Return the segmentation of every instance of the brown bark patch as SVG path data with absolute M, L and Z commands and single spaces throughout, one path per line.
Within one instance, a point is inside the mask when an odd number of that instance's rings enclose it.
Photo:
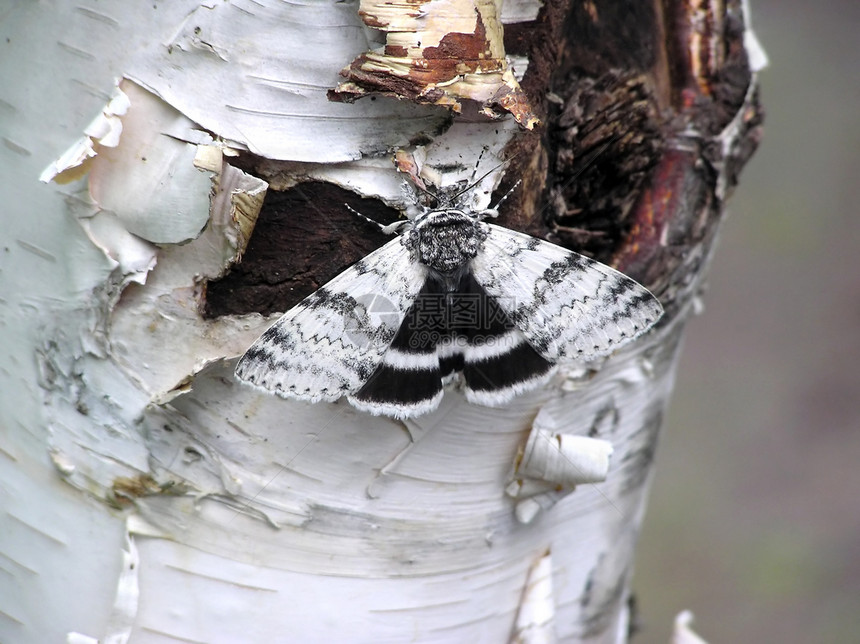
M 394 222 L 400 214 L 375 199 L 364 199 L 349 191 L 325 182 L 306 182 L 284 191 L 269 190 L 262 208 L 255 229 L 241 262 L 222 278 L 208 282 L 201 313 L 208 318 L 254 312 L 265 314 L 286 311 L 345 269 L 391 239 L 374 226 L 349 211 L 346 204 L 365 215 L 384 224 Z

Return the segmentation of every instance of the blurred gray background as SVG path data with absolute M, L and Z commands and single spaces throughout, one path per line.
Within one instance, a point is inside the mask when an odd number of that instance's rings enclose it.
M 643 629 L 634 642 L 652 644 L 669 642 L 673 615 L 687 607 L 697 616 L 693 628 L 710 643 L 775 641 L 781 643 L 860 642 L 860 216 L 860 1 L 809 3 L 798 0 L 751 0 L 753 25 L 770 58 L 770 66 L 760 74 L 766 117 L 764 142 L 750 162 L 732 199 L 710 274 L 704 313 L 689 325 L 673 403 L 658 452 L 657 473 L 638 554 L 635 587 Z

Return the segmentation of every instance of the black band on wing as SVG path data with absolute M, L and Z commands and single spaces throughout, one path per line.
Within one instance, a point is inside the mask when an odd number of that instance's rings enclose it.
M 450 294 L 446 294 L 441 285 L 436 280 L 428 279 L 409 308 L 389 348 L 403 353 L 416 354 L 435 354 L 437 345 L 450 335 L 450 331 L 447 325 L 447 309 L 449 305 Z
M 507 352 L 478 362 L 466 362 L 462 373 L 468 387 L 475 391 L 490 392 L 496 390 L 501 390 L 538 380 L 552 369 L 553 365 L 538 354 L 526 341 Z
M 439 369 L 402 369 L 393 367 L 382 363 L 377 369 L 373 375 L 361 389 L 352 396 L 356 399 L 370 403 L 377 403 L 409 407 L 431 400 L 442 391 L 442 376 Z
M 387 364 L 385 357 L 369 379 L 352 397 L 363 402 L 409 407 L 433 399 L 442 389 L 442 376 L 436 356 L 437 346 L 448 333 L 443 323 L 444 318 L 434 314 L 435 309 L 444 303 L 441 287 L 432 280 L 427 280 L 403 320 L 387 351 L 398 354 L 398 365 Z
M 535 382 L 552 369 L 553 364 L 541 357 L 525 340 L 495 298 L 489 296 L 470 273 L 464 273 L 455 291 L 447 291 L 444 281 L 428 278 L 403 320 L 382 362 L 361 389 L 353 395 L 357 400 L 380 405 L 416 406 L 433 399 L 442 389 L 442 379 L 456 372 L 462 372 L 468 388 L 476 392 L 489 393 Z M 487 358 L 473 359 L 480 349 Z
M 477 282 L 470 271 L 461 280 L 460 287 L 455 295 L 455 304 L 460 314 L 454 318 L 456 323 L 453 330 L 456 334 L 467 339 L 470 344 L 491 343 L 500 338 L 516 327 L 499 304 L 496 299 L 488 295 L 484 289 Z
M 462 353 L 459 353 L 455 355 L 445 357 L 440 359 L 440 372 L 442 377 L 445 378 L 457 372 L 461 372 L 464 367 L 464 357 Z
M 462 285 L 462 291 L 476 294 L 481 299 L 485 322 L 482 327 L 458 330 L 467 338 L 469 347 L 493 346 L 497 347 L 497 354 L 478 361 L 470 360 L 468 354 L 461 368 L 467 387 L 475 391 L 491 391 L 505 389 L 539 379 L 553 368 L 553 364 L 541 357 L 522 337 L 522 342 L 510 343 L 510 332 L 515 330 L 515 325 L 494 297 L 487 294 L 470 273 Z

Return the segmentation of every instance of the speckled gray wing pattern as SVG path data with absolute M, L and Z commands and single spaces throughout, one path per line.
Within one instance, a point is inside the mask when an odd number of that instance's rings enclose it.
M 603 264 L 536 238 L 494 225 L 489 225 L 490 231 L 481 251 L 472 261 L 472 269 L 476 279 L 490 295 L 494 297 L 537 352 L 549 361 L 588 361 L 608 354 L 645 332 L 661 317 L 663 311 L 659 302 L 649 291 L 627 276 Z
M 375 370 L 398 330 L 406 313 L 426 279 L 425 268 L 412 260 L 398 237 L 340 274 L 286 313 L 255 342 L 241 358 L 235 374 L 244 381 L 278 395 L 310 401 L 333 401 L 360 388 Z

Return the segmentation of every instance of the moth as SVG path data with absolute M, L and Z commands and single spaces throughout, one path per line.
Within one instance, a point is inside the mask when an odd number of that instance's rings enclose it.
M 485 221 L 499 213 L 493 208 L 473 212 L 465 202 L 464 190 L 435 193 L 435 207 L 419 205 L 416 217 L 396 223 L 404 232 L 331 280 L 286 313 L 251 346 L 236 365 L 237 378 L 279 396 L 313 402 L 334 401 L 344 396 L 358 409 L 397 418 L 415 417 L 438 408 L 446 384 L 458 376 L 467 401 L 495 407 L 547 382 L 560 362 L 588 362 L 611 353 L 648 330 L 663 314 L 661 304 L 645 287 L 610 267 L 559 246 Z

